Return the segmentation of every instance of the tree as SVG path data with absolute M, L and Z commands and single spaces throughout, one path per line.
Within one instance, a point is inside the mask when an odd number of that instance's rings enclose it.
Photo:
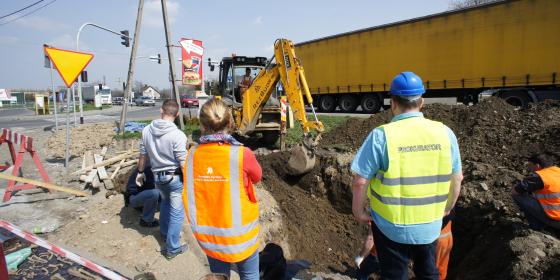
M 494 2 L 506 1 L 504 0 L 451 0 L 449 4 L 449 9 L 452 10 L 467 8 L 472 7 Z
M 144 86 L 144 83 L 141 81 L 134 81 L 133 84 L 132 91 L 135 92 L 135 96 L 141 96 L 142 92 L 141 91 Z

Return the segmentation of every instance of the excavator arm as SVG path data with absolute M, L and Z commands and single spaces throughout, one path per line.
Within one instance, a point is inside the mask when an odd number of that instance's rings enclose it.
M 310 105 L 312 104 L 312 97 L 309 90 L 305 76 L 304 70 L 295 54 L 293 43 L 285 39 L 277 39 L 274 45 L 274 57 L 276 61 L 274 65 L 270 62 L 257 76 L 250 87 L 244 93 L 242 99 L 243 106 L 240 123 L 238 127 L 238 133 L 245 134 L 254 130 L 262 109 L 267 101 L 270 97 L 277 83 L 280 81 L 285 91 L 288 101 L 296 119 L 301 123 L 304 134 L 304 137 L 300 144 L 292 148 L 291 155 L 288 164 L 291 174 L 301 174 L 307 172 L 312 169 L 315 163 L 315 156 L 314 151 L 320 138 L 321 133 L 324 129 L 323 123 L 319 121 L 312 105 L 314 120 L 310 122 L 307 118 L 305 107 L 305 102 Z M 309 133 L 312 130 L 318 133 L 314 136 Z
M 244 93 L 242 99 L 243 108 L 241 116 L 241 124 L 238 128 L 238 132 L 242 134 L 246 134 L 254 129 L 258 120 L 261 111 L 267 101 L 270 97 L 277 83 L 280 81 L 285 91 L 288 101 L 296 119 L 301 123 L 305 135 L 312 130 L 320 132 L 324 130 L 323 124 L 318 120 L 314 112 L 315 121 L 310 121 L 307 119 L 304 100 L 306 100 L 308 104 L 312 104 L 312 98 L 305 78 L 304 69 L 296 58 L 292 41 L 284 39 L 277 39 L 274 46 L 276 64 L 270 64 L 257 75 L 251 85 Z

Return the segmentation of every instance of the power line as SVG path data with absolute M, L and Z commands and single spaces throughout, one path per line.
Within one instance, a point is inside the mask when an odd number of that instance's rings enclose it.
M 54 0 L 50 2 L 49 2 L 44 5 L 39 7 L 36 9 L 29 12 L 18 17 L 13 19 L 6 22 L 0 23 L 0 26 L 2 26 L 12 22 L 20 19 L 27 16 L 32 14 L 48 6 L 57 1 L 58 0 Z
M 4 18 L 20 12 L 33 6 L 41 2 L 45 1 L 46 0 L 41 0 L 39 1 L 38 1 L 25 7 L 18 10 L 9 14 L 5 15 L 0 17 L 0 19 L 3 19 Z

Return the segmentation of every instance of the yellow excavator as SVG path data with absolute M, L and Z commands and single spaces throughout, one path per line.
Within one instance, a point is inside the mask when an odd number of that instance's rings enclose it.
M 324 127 L 323 123 L 319 121 L 313 107 L 313 102 L 305 77 L 304 70 L 295 54 L 293 43 L 286 39 L 277 39 L 274 44 L 274 56 L 269 59 L 265 57 L 252 57 L 240 56 L 224 57 L 219 64 L 219 91 L 222 99 L 231 106 L 236 127 L 235 133 L 242 136 L 255 137 L 261 133 L 263 143 L 270 144 L 275 143 L 281 134 L 281 115 L 280 96 L 285 95 L 295 118 L 300 123 L 303 130 L 304 136 L 300 143 L 291 149 L 290 158 L 288 162 L 288 172 L 294 175 L 304 174 L 312 169 L 315 164 L 315 150 Z M 252 83 L 247 87 L 243 87 L 241 80 L 250 72 Z M 307 120 L 305 104 L 309 104 L 314 117 L 314 121 Z M 211 71 L 214 71 L 215 64 L 209 59 L 208 63 Z M 311 131 L 318 132 L 312 136 Z

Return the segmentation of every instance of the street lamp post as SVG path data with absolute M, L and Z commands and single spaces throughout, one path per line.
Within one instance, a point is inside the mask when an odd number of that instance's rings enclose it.
M 108 28 L 103 27 L 93 23 L 87 22 L 83 24 L 82 24 L 79 29 L 77 33 L 76 40 L 76 51 L 79 51 L 79 40 L 81 32 L 86 26 L 90 26 L 95 27 L 108 32 L 112 33 L 121 37 L 122 38 L 123 36 L 128 38 L 129 39 L 131 38 L 121 32 L 119 32 L 115 31 Z M 83 117 L 83 107 L 82 94 L 81 79 L 82 78 L 78 79 L 78 92 L 79 98 L 80 120 L 80 124 L 84 124 Z

